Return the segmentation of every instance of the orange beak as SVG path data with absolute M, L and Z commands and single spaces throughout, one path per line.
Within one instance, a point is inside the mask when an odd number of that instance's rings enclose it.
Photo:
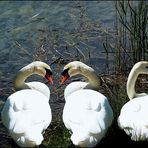
M 61 84 L 65 84 L 64 83 L 69 77 L 68 73 L 67 75 L 65 75 L 63 76 Z
M 53 80 L 51 75 L 47 75 L 45 76 L 46 78 L 50 83 L 51 84 L 53 84 Z

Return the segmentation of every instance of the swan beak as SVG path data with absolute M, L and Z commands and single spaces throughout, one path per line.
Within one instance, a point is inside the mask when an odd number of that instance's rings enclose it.
M 49 84 L 53 84 L 53 80 L 51 75 L 47 73 L 46 72 L 45 78 L 51 83 Z
M 48 75 L 46 76 L 47 80 L 51 83 L 49 84 L 53 84 L 53 80 L 51 74 L 50 76 Z
M 46 72 L 45 78 L 51 83 L 49 84 L 53 84 L 52 74 L 51 70 L 45 68 Z
M 64 75 L 66 76 L 63 76 L 61 84 L 65 84 L 64 83 L 69 77 L 69 75 Z

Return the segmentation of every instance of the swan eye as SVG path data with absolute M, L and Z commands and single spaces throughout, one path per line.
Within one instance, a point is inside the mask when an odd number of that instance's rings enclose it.
M 144 67 L 147 69 L 148 69 L 148 66 Z
M 64 83 L 69 77 L 68 70 L 70 69 L 67 69 L 63 70 L 64 71 L 60 74 L 63 76 L 61 84 L 65 84 Z
M 52 73 L 50 69 L 45 68 L 46 72 L 47 73 L 49 74 L 47 75 L 52 75 Z
M 61 74 L 63 76 L 68 75 L 69 68 L 68 68 L 64 70 L 63 71 Z
M 46 69 L 45 67 L 46 73 L 45 78 L 52 84 L 53 84 L 52 75 L 52 73 L 50 69 Z

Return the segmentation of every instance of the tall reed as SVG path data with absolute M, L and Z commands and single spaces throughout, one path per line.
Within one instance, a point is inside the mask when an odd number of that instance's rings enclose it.
M 115 67 L 116 69 L 125 70 L 136 62 L 142 60 L 148 60 L 148 33 L 147 35 L 148 29 L 148 4 L 145 0 L 137 1 L 129 1 L 131 0 L 125 1 L 121 1 L 121 0 L 115 2 L 116 14 L 116 31 L 117 35 L 116 42 L 116 48 L 115 46 L 116 52 L 115 57 L 116 63 Z

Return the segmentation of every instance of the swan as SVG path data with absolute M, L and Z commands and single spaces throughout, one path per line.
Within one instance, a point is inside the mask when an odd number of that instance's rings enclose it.
M 1 118 L 4 125 L 8 130 L 11 136 L 16 143 L 21 147 L 33 147 L 41 144 L 43 140 L 43 133 L 49 125 L 52 119 L 51 109 L 49 105 L 50 91 L 48 87 L 44 84 L 40 82 L 25 82 L 26 79 L 30 76 L 34 74 L 37 74 L 48 79 L 52 85 L 53 81 L 52 80 L 52 74 L 51 69 L 46 63 L 39 61 L 35 61 L 26 66 L 21 69 L 20 69 L 15 78 L 14 83 L 14 87 L 16 90 L 16 92 L 10 95 L 7 99 L 1 113 Z
M 63 111 L 63 121 L 65 126 L 71 133 L 71 141 L 72 141 L 74 145 L 81 147 L 93 147 L 99 143 L 101 139 L 105 136 L 107 130 L 111 124 L 113 119 L 113 112 L 107 98 L 102 94 L 98 92 L 98 91 L 100 84 L 100 80 L 97 75 L 94 69 L 79 61 L 75 61 L 68 63 L 64 68 L 62 74 L 63 78 L 62 79 L 62 84 L 70 77 L 74 76 L 79 74 L 82 75 L 88 79 L 88 82 L 80 82 L 82 81 L 74 82 L 70 83 L 65 89 L 64 93 L 65 101 L 65 105 Z
M 148 74 L 148 62 L 146 61 L 141 61 L 139 62 L 138 62 L 134 65 L 129 74 L 127 81 L 127 94 L 130 100 L 125 104 L 123 106 L 121 109 L 119 116 L 117 120 L 119 127 L 123 130 L 124 130 L 127 135 L 130 136 L 131 140 L 136 141 L 141 141 L 148 140 L 148 119 L 147 115 L 148 111 L 148 94 L 144 93 L 136 93 L 135 88 L 135 84 L 139 74 Z

